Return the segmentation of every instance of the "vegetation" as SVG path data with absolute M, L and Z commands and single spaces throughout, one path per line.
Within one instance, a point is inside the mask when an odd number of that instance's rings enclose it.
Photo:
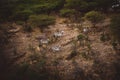
M 87 13 L 86 12 L 85 16 L 88 20 L 92 22 L 94 28 L 95 26 L 96 28 L 96 24 L 104 20 L 105 19 L 104 15 L 96 11 L 91 11 Z
M 84 39 L 85 39 L 85 35 L 81 34 L 78 35 L 78 40 L 80 41 Z
M 110 39 L 109 35 L 104 33 L 102 33 L 100 39 L 101 41 L 106 42 L 104 41 L 109 41 Z
M 75 14 L 75 10 L 73 9 L 63 9 L 60 11 L 60 15 L 64 17 L 70 17 Z
M 28 20 L 29 16 L 33 14 L 34 13 L 30 10 L 25 10 L 21 11 L 18 11 L 14 14 L 13 18 L 16 20 L 20 20 L 24 21 Z
M 50 14 L 56 12 L 56 13 L 60 11 L 60 10 L 64 8 L 67 9 L 73 9 L 79 12 L 79 11 L 82 12 L 87 12 L 93 10 L 105 11 L 109 11 L 110 8 L 114 5 L 119 4 L 119 0 L 113 1 L 115 0 L 103 0 L 105 1 L 97 0 L 91 0 L 93 1 L 85 0 L 87 1 L 83 0 L 56 0 L 58 1 L 54 0 L 25 0 L 27 1 L 21 0 L 1 0 L 0 3 L 0 17 L 2 17 L 4 21 L 5 20 L 10 20 L 15 18 L 16 19 L 20 19 L 25 20 L 29 18 L 27 17 L 33 14 Z M 120 9 L 118 8 L 117 8 L 118 10 Z M 10 19 L 7 19 L 8 18 Z
M 39 26 L 39 27 L 42 26 L 47 26 L 51 24 L 54 24 L 55 22 L 55 18 L 53 16 L 43 15 L 31 15 L 29 18 L 28 22 L 32 25 Z
M 119 36 L 120 32 L 120 23 L 119 25 L 120 21 L 120 17 L 119 19 L 120 15 L 116 15 L 112 17 L 111 22 L 110 29 L 113 34 L 115 39 L 119 41 L 118 42 L 120 41 L 120 34 Z
M 53 16 L 43 15 L 31 15 L 29 18 L 28 23 L 32 26 L 36 27 L 36 26 L 41 28 L 39 29 L 43 29 L 42 30 L 49 25 L 56 23 L 55 22 L 55 18 Z
M 120 58 L 120 22 L 120 0 L 0 0 L 0 58 L 0 80 L 120 80 L 120 66 L 119 62 Z M 39 30 L 36 29 L 41 29 L 41 33 Z M 91 22 L 92 24 L 94 26 L 91 26 Z M 47 42 L 50 41 L 50 44 Z

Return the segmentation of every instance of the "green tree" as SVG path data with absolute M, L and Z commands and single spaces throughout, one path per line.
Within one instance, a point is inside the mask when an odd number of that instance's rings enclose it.
M 94 1 L 98 4 L 97 5 L 96 7 L 100 10 L 105 11 L 105 12 L 111 8 L 115 1 L 116 0 L 96 0 Z
M 64 17 L 70 18 L 71 16 L 76 14 L 76 11 L 73 9 L 64 9 L 60 10 L 60 14 L 63 18 Z
M 90 0 L 66 0 L 65 8 L 66 7 L 67 8 L 74 9 L 78 11 L 85 12 L 96 9 L 97 4 L 94 0 L 88 1 Z
M 20 20 L 24 21 L 28 20 L 29 16 L 33 14 L 33 11 L 29 10 L 24 10 L 22 11 L 16 11 L 18 12 L 14 13 L 13 18 L 16 20 Z
M 66 0 L 66 2 L 65 7 L 68 8 L 73 9 L 80 10 L 80 6 L 82 2 L 82 0 Z
M 99 12 L 95 11 L 91 11 L 85 14 L 85 18 L 89 20 L 89 22 L 90 20 L 93 25 L 93 27 L 96 27 L 96 24 L 104 20 L 105 18 L 105 16 Z
M 29 18 L 28 23 L 32 25 L 30 26 L 36 26 L 40 27 L 41 31 L 42 30 L 49 25 L 51 25 L 55 23 L 55 18 L 53 16 L 43 15 L 31 15 Z

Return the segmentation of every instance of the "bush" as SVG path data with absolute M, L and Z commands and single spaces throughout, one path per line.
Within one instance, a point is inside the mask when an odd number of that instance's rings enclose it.
M 23 26 L 23 30 L 28 32 L 32 32 L 35 27 L 27 23 L 26 22 Z
M 16 24 L 21 25 L 25 24 L 24 23 L 23 21 L 16 21 Z
M 120 32 L 120 13 L 119 15 L 113 16 L 111 20 L 110 29 L 112 33 L 113 34 L 115 39 L 120 43 L 120 34 L 119 36 Z
M 101 34 L 100 40 L 104 42 L 106 41 L 105 34 Z
M 86 55 L 86 52 L 81 52 L 80 54 L 83 58 L 88 59 L 88 55 Z
M 70 17 L 70 16 L 75 14 L 77 12 L 73 9 L 63 9 L 61 10 L 60 11 L 60 15 L 63 17 Z
M 90 20 L 93 25 L 95 27 L 96 24 L 104 20 L 105 18 L 105 16 L 99 12 L 95 11 L 91 11 L 85 14 L 85 18 L 89 20 L 89 22 Z
M 77 57 L 78 52 L 75 50 L 74 49 L 66 59 L 69 60 L 75 57 L 76 55 Z
M 44 13 L 42 14 L 46 13 L 49 14 L 52 12 L 57 11 L 64 5 L 64 0 L 46 0 L 42 1 L 40 2 L 42 3 L 34 5 L 32 8 L 32 10 L 37 14 L 39 14 Z
M 33 14 L 34 13 L 30 10 L 22 10 L 24 11 L 19 11 L 14 14 L 13 16 L 15 20 L 19 20 L 26 21 L 29 17 L 29 16 Z
M 110 40 L 110 38 L 108 34 L 106 34 L 102 33 L 100 39 L 100 40 L 104 42 Z
M 117 49 L 117 43 L 114 41 L 111 43 L 114 49 Z
M 39 4 L 41 5 L 36 5 L 33 7 L 33 11 L 37 14 L 45 13 L 49 13 L 51 10 L 49 4 L 42 4 L 44 5 Z
M 77 36 L 78 40 L 81 40 L 85 39 L 85 36 L 82 34 L 80 34 Z
M 17 68 L 14 70 L 17 70 L 13 73 L 12 74 L 11 78 L 13 78 L 9 80 L 23 80 L 27 79 L 32 80 L 41 80 L 39 79 L 47 80 L 46 77 L 47 79 L 46 75 L 47 77 L 48 73 L 45 69 L 42 68 L 45 67 L 45 64 L 40 61 L 41 62 L 31 65 L 27 62 L 25 62 L 22 64 L 15 66 Z
M 46 15 L 32 15 L 29 17 L 28 24 L 29 22 L 31 26 L 37 26 L 41 28 L 42 29 L 48 26 L 49 25 L 51 25 L 55 23 L 55 17 Z

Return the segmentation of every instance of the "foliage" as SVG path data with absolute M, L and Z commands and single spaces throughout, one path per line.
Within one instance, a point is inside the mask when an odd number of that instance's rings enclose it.
M 104 42 L 110 40 L 110 38 L 108 34 L 102 33 L 100 39 L 100 40 Z
M 1 0 L 0 3 L 0 18 L 1 16 L 3 20 L 4 19 L 8 20 L 8 18 L 11 18 L 12 21 L 15 17 L 15 21 L 16 19 L 19 20 L 24 20 L 28 19 L 29 15 L 33 14 L 31 13 L 35 14 L 44 13 L 42 14 L 48 13 L 48 14 L 52 12 L 56 12 L 60 10 L 64 4 L 64 0 L 56 0 L 58 1 L 54 0 Z
M 53 16 L 43 15 L 31 15 L 29 18 L 28 22 L 30 22 L 30 24 L 41 27 L 42 26 L 47 26 L 55 23 L 55 18 Z
M 104 20 L 105 18 L 105 16 L 99 12 L 95 11 L 91 11 L 85 14 L 85 18 L 92 22 L 94 27 L 95 27 L 96 24 Z
M 117 16 L 113 16 L 111 20 L 110 29 L 112 33 L 113 34 L 115 39 L 119 41 L 120 41 L 120 34 L 119 36 L 120 32 L 120 15 L 115 15 Z
M 28 32 L 32 32 L 35 27 L 27 23 L 24 23 L 23 28 L 23 30 Z M 31 49 L 32 49 L 32 48 L 31 47 Z
M 64 17 L 70 17 L 70 16 L 75 14 L 77 12 L 73 9 L 63 9 L 61 10 L 60 11 L 60 15 Z
M 82 34 L 80 34 L 77 36 L 78 40 L 82 40 L 86 37 Z
M 0 17 L 4 20 L 13 20 L 15 18 L 25 20 L 27 19 L 29 15 L 34 14 L 47 14 L 56 13 L 60 11 L 60 10 L 65 8 L 70 9 L 75 9 L 73 10 L 80 12 L 84 12 L 82 13 L 87 12 L 92 10 L 107 11 L 114 5 L 119 4 L 119 0 L 92 0 L 91 1 L 87 0 L 0 0 Z
M 19 65 L 15 66 L 17 68 L 15 69 L 16 71 L 15 70 L 13 74 L 12 72 L 12 75 L 10 79 L 11 80 L 19 80 L 17 79 L 22 80 L 26 79 L 33 80 L 40 80 L 41 79 L 46 80 L 47 79 L 46 76 L 48 76 L 48 72 L 44 69 L 43 68 L 45 67 L 45 63 L 41 63 L 43 62 L 41 61 L 35 64 L 30 65 L 28 62 L 25 62 Z
M 16 21 L 16 24 L 21 25 L 25 24 L 24 23 L 23 21 Z
M 86 52 L 81 52 L 80 54 L 83 58 L 88 59 L 88 54 L 87 56 Z
M 66 0 L 66 2 L 65 7 L 73 9 L 75 9 L 79 10 L 80 7 L 79 7 L 81 3 L 82 0 Z
M 105 34 L 101 34 L 100 40 L 104 42 L 105 42 L 106 38 L 105 40 Z
M 78 53 L 76 50 L 73 50 L 70 54 L 66 59 L 69 60 L 75 57 Z
M 100 0 L 96 0 L 94 1 L 98 4 L 97 5 L 96 7 L 100 10 L 101 8 L 103 12 L 104 10 L 106 12 L 110 7 L 111 9 L 111 7 L 117 0 L 116 1 L 112 0 L 103 0 L 105 1 Z
M 48 0 L 48 2 L 44 1 L 43 4 L 38 4 L 33 6 L 32 9 L 35 13 L 39 14 L 43 13 L 41 14 L 45 13 L 50 14 L 51 12 L 59 10 L 63 5 L 63 2 L 65 1 L 61 0 L 56 0 L 58 1 L 53 0 L 49 1 L 51 0 Z
M 47 13 L 49 14 L 51 10 L 51 6 L 48 4 L 44 4 L 42 5 L 37 5 L 33 6 L 33 9 L 32 9 L 36 14 Z M 49 5 L 49 6 L 48 7 L 48 5 Z
M 94 1 L 82 0 L 66 0 L 65 8 L 66 7 L 72 9 L 74 9 L 78 11 L 84 12 L 92 10 L 94 10 L 97 5 L 98 4 Z
M 109 10 L 112 6 L 112 5 L 119 4 L 119 0 L 103 0 L 105 1 L 99 0 L 90 0 L 92 1 L 88 0 L 66 0 L 65 8 L 66 7 L 71 9 L 75 9 L 75 10 L 83 12 L 87 12 L 92 10 L 96 10 L 105 11 L 105 12 Z M 106 5 L 106 3 L 107 3 L 107 4 Z
M 33 14 L 34 13 L 30 10 L 22 10 L 24 11 L 19 11 L 14 14 L 13 16 L 15 20 L 19 20 L 26 21 L 29 17 L 29 16 Z
M 114 41 L 111 43 L 114 49 L 117 49 L 117 42 Z

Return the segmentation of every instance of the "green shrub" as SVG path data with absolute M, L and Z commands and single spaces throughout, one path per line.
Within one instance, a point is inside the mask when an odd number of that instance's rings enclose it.
M 51 25 L 55 23 L 55 17 L 46 15 L 32 15 L 29 17 L 28 24 L 29 22 L 31 26 L 36 26 L 41 28 L 42 29 L 43 29 L 49 25 Z
M 87 60 L 91 59 L 90 55 L 85 52 L 81 52 L 80 55 L 82 57 L 86 59 Z
M 32 9 L 36 14 L 50 14 L 51 12 L 55 12 L 59 10 L 64 4 L 64 0 L 43 0 L 45 1 L 41 1 L 40 3 L 33 6 Z
M 21 25 L 25 24 L 24 23 L 23 21 L 16 21 L 16 24 Z
M 104 42 L 106 41 L 106 39 L 105 34 L 101 34 L 100 40 Z
M 33 11 L 37 14 L 45 13 L 49 13 L 50 11 L 50 9 L 49 4 L 41 4 L 43 5 L 39 4 L 41 5 L 36 5 L 33 7 Z
M 115 40 L 116 39 L 120 44 L 120 14 L 118 15 L 116 15 L 112 17 L 110 27 L 111 32 L 113 35 Z
M 90 43 L 88 43 L 87 46 L 90 52 L 91 48 L 92 48 Z
M 117 49 L 117 44 L 118 44 L 114 39 L 111 43 L 114 49 Z
M 75 14 L 77 12 L 73 9 L 63 9 L 61 10 L 60 11 L 60 15 L 63 17 L 70 17 L 70 16 Z
M 27 79 L 32 80 L 40 80 L 41 79 L 46 80 L 46 77 L 48 73 L 45 69 L 43 69 L 44 66 L 45 68 L 45 66 L 42 62 L 42 65 L 40 60 L 40 63 L 35 64 L 31 65 L 30 65 L 26 62 L 23 63 L 18 66 L 16 66 L 16 72 L 12 74 L 12 79 L 9 80 L 23 80 L 27 78 Z M 42 67 L 42 68 L 41 68 L 41 67 Z
M 24 10 L 22 11 L 17 11 L 13 16 L 15 20 L 19 20 L 26 21 L 29 17 L 29 16 L 33 14 L 34 13 L 30 10 Z
M 35 27 L 27 23 L 26 22 L 23 26 L 23 30 L 28 32 L 32 32 Z
M 105 18 L 105 16 L 99 12 L 95 11 L 91 11 L 85 14 L 85 18 L 89 20 L 89 22 L 90 20 L 94 27 L 95 27 L 97 23 L 98 23 L 104 20 Z
M 78 40 L 81 40 L 85 39 L 85 36 L 82 34 L 80 34 L 77 36 Z
M 73 50 L 70 54 L 66 59 L 69 60 L 75 57 L 78 53 L 76 50 Z
M 107 34 L 102 33 L 100 39 L 101 41 L 106 42 L 104 41 L 109 41 L 110 39 L 109 35 Z

